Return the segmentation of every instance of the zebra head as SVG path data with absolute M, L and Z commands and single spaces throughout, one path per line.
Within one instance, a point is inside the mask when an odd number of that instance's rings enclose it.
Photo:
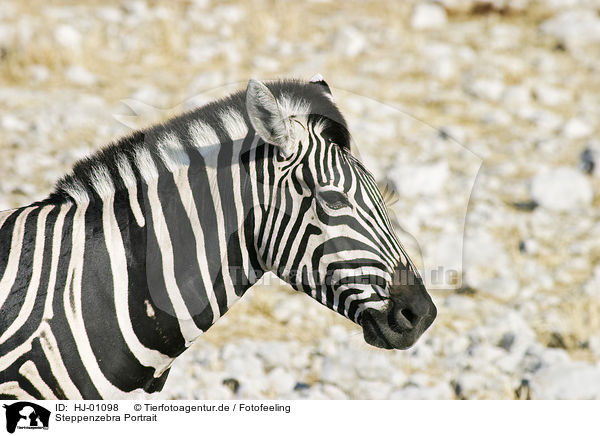
M 333 102 L 330 89 L 319 75 L 308 83 L 294 83 L 283 87 L 276 82 L 264 84 L 250 79 L 246 93 L 246 105 L 248 117 L 255 131 L 265 142 L 258 145 L 257 156 L 272 156 L 257 162 L 257 174 L 263 178 L 263 191 L 257 200 L 260 204 L 256 222 L 256 248 L 266 270 L 272 271 L 297 290 L 303 291 L 322 304 L 354 321 L 362 327 L 366 342 L 377 347 L 392 349 L 409 348 L 432 323 L 436 316 L 436 309 L 424 286 L 417 270 L 402 247 L 390 223 L 384 202 L 373 176 L 350 152 L 349 134 L 343 117 Z

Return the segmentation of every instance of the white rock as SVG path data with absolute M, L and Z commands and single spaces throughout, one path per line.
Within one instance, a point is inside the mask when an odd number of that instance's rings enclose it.
M 430 386 L 422 387 L 410 385 L 400 390 L 395 391 L 389 395 L 389 399 L 394 400 L 446 400 L 454 398 L 454 394 L 450 386 L 446 383 L 440 383 L 436 385 L 429 387 Z
M 506 274 L 504 274 L 498 277 L 493 277 L 479 281 L 476 286 L 478 290 L 485 294 L 490 295 L 502 301 L 509 301 L 513 299 L 518 295 L 519 287 L 519 283 L 516 278 Z
M 320 386 L 320 389 L 326 398 L 336 400 L 344 400 L 348 399 L 348 395 L 342 390 L 336 386 L 329 384 L 325 383 Z
M 446 25 L 447 21 L 447 17 L 445 9 L 440 5 L 433 3 L 423 2 L 425 3 L 418 3 L 413 10 L 411 18 L 411 27 L 418 30 L 425 29 L 440 28 Z
M 489 124 L 495 124 L 500 126 L 504 126 L 509 124 L 512 120 L 511 116 L 505 111 L 501 109 L 492 109 L 484 114 L 481 118 L 482 122 Z
M 68 68 L 66 72 L 66 76 L 67 80 L 75 84 L 85 86 L 91 86 L 95 84 L 97 80 L 94 74 L 82 66 L 75 65 Z
M 442 80 L 448 80 L 456 76 L 457 72 L 457 66 L 455 62 L 452 57 L 448 56 L 443 56 L 429 62 L 426 66 L 425 70 L 433 76 Z
M 478 78 L 474 79 L 468 74 L 464 82 L 464 87 L 466 92 L 476 97 L 493 101 L 499 101 L 503 94 L 505 89 L 505 85 L 501 80 L 497 79 Z
M 241 357 L 230 358 L 225 360 L 225 371 L 229 377 L 239 377 L 242 375 L 255 379 L 259 379 L 264 378 L 264 371 L 262 361 L 253 355 L 246 355 Z
M 266 368 L 287 367 L 291 362 L 291 351 L 288 343 L 276 341 L 266 341 L 258 344 L 257 352 L 258 356 L 262 359 Z
M 0 23 L 0 46 L 7 46 L 11 45 L 15 34 L 15 30 L 14 26 L 2 23 Z
M 456 389 L 460 395 L 466 398 L 477 398 L 477 394 L 485 389 L 486 380 L 485 376 L 476 372 L 470 372 L 472 371 L 463 373 L 459 376 L 455 382 L 456 386 Z
M 279 367 L 272 370 L 267 376 L 269 381 L 270 385 L 278 395 L 282 395 L 290 393 L 293 389 L 296 382 L 294 376 L 284 369 Z
M 321 373 L 321 381 L 340 386 L 350 386 L 357 380 L 356 371 L 350 362 L 347 364 L 342 364 L 338 361 L 332 358 L 325 358 L 323 361 Z
M 64 24 L 59 26 L 55 31 L 55 38 L 58 43 L 64 47 L 74 50 L 81 48 L 82 38 L 81 33 L 76 29 L 73 26 Z
M 494 278 L 511 276 L 511 261 L 502 243 L 487 231 L 483 230 L 475 230 L 467 233 L 464 248 L 464 262 L 465 278 L 468 284 L 478 289 L 483 286 L 489 286 L 488 280 Z
M 384 382 L 378 381 L 370 381 L 358 379 L 354 383 L 355 389 L 353 392 L 353 399 L 376 399 L 378 400 L 387 399 L 391 393 L 392 387 L 390 384 Z
M 27 131 L 28 125 L 26 122 L 15 116 L 11 114 L 6 114 L 1 117 L 0 125 L 1 125 L 3 129 L 14 131 L 23 132 Z
M 194 399 L 209 400 L 229 400 L 233 399 L 233 392 L 228 388 L 219 383 L 217 384 L 206 386 L 198 392 L 194 392 L 197 397 Z
M 245 17 L 246 11 L 243 6 L 235 5 L 222 5 L 217 7 L 213 9 L 213 14 L 216 15 L 217 19 L 228 23 L 235 24 L 239 22 Z
M 343 27 L 335 33 L 333 41 L 333 47 L 336 52 L 348 57 L 354 57 L 363 52 L 368 46 L 365 36 L 353 26 L 346 26 Z
M 600 335 L 591 335 L 589 339 L 589 347 L 595 358 L 600 361 Z
M 105 6 L 96 8 L 96 16 L 102 20 L 112 23 L 116 23 L 120 22 L 123 18 L 123 14 L 121 10 L 115 7 Z
M 438 287 L 447 286 L 452 286 L 452 277 L 458 277 L 463 269 L 462 260 L 463 244 L 462 235 L 454 234 L 443 234 L 438 237 L 431 244 L 427 244 L 424 248 L 424 267 L 427 272 L 424 276 L 427 284 Z
M 151 85 L 143 85 L 131 94 L 130 99 L 138 101 L 146 105 L 154 106 L 154 110 L 159 112 L 166 106 L 167 100 L 165 95 L 158 87 Z M 144 113 L 150 108 L 141 109 L 143 108 L 131 108 L 136 111 L 134 112 L 141 116 L 152 115 L 156 116 L 157 114 Z
M 570 362 L 572 363 L 559 364 L 544 368 L 534 375 L 531 381 L 531 394 L 533 399 L 600 399 L 600 366 L 583 362 Z
M 534 88 L 534 94 L 537 100 L 542 104 L 548 106 L 556 106 L 564 104 L 571 100 L 571 94 L 567 90 L 547 85 L 540 84 Z
M 531 101 L 531 91 L 528 87 L 521 85 L 517 85 L 513 86 L 510 86 L 506 88 L 502 96 L 502 102 L 513 107 L 519 106 L 527 104 Z
M 141 20 L 148 12 L 148 7 L 145 1 L 141 0 L 134 0 L 132 1 L 128 1 L 123 4 L 122 7 L 127 13 L 132 15 L 135 18 Z
M 218 55 L 221 49 L 216 40 L 211 38 L 194 37 L 192 38 L 188 47 L 187 55 L 190 62 L 198 64 L 202 64 L 208 62 L 216 56 Z
M 567 167 L 566 166 L 538 173 L 532 180 L 530 189 L 532 198 L 543 207 L 555 211 L 569 211 L 591 204 L 593 197 L 593 193 L 591 185 L 588 179 L 582 174 L 574 169 Z
M 569 365 L 573 363 L 571 358 L 566 350 L 558 348 L 543 348 L 538 354 L 540 359 L 540 363 L 542 367 L 546 368 L 558 366 L 563 365 Z
M 441 161 L 437 162 L 424 164 L 403 164 L 394 166 L 387 176 L 394 185 L 396 189 L 402 196 L 413 197 L 419 197 L 423 195 L 434 195 L 439 193 L 444 187 L 450 173 L 447 162 Z
M 583 289 L 584 293 L 590 296 L 592 296 L 600 300 L 600 266 L 595 266 L 592 277 L 584 284 Z
M 459 312 L 463 314 L 471 314 L 476 310 L 477 304 L 472 298 L 461 295 L 451 295 L 446 298 L 444 303 L 446 307 L 454 311 Z
M 587 10 L 583 9 L 567 10 L 541 24 L 541 31 L 557 38 L 568 45 L 583 45 L 596 43 L 600 43 L 600 19 L 596 10 L 592 9 Z
M 590 135 L 594 130 L 586 123 L 580 119 L 576 118 L 570 118 L 564 126 L 562 132 L 564 136 L 570 139 L 577 139 L 585 137 Z
M 559 128 L 563 123 L 562 117 L 549 110 L 539 109 L 527 104 L 517 108 L 517 115 L 522 118 L 527 120 L 536 125 L 536 127 L 549 131 L 553 131 Z
M 385 355 L 377 353 L 365 353 L 357 357 L 355 362 L 358 375 L 362 378 L 371 380 L 382 379 L 390 379 L 393 371 L 402 372 L 394 368 L 389 360 Z
M 42 65 L 31 65 L 28 70 L 30 76 L 33 81 L 38 82 L 44 82 L 48 79 L 50 75 L 50 71 L 46 66 Z
M 467 132 L 463 126 L 455 125 L 446 125 L 441 127 L 439 131 L 441 135 L 447 136 L 460 144 L 464 144 L 467 139 Z
M 252 62 L 255 67 L 264 71 L 268 71 L 272 72 L 276 71 L 280 69 L 280 62 L 276 59 L 272 57 L 264 56 L 259 55 L 253 58 Z

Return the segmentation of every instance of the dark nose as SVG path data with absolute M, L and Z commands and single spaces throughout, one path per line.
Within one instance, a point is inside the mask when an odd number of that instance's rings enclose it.
M 390 288 L 390 295 L 393 307 L 388 314 L 388 321 L 391 329 L 399 333 L 405 333 L 410 332 L 416 337 L 420 336 L 432 323 L 437 314 L 437 310 L 431 298 L 427 292 L 420 276 L 414 272 L 411 266 L 399 268 L 393 284 Z

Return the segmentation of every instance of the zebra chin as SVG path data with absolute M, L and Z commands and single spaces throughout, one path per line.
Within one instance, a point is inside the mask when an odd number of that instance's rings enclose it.
M 407 304 L 406 300 L 399 300 L 392 297 L 391 302 L 385 310 L 379 310 L 368 308 L 360 316 L 359 323 L 363 329 L 364 338 L 367 343 L 378 348 L 389 349 L 406 349 L 412 346 L 431 325 L 437 316 L 437 310 L 428 294 L 424 292 Z M 415 305 L 414 300 L 419 300 Z

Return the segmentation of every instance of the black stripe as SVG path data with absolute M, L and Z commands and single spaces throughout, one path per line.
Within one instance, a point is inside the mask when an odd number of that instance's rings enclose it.
M 208 178 L 205 161 L 198 151 L 194 150 L 188 152 L 191 161 L 188 175 L 196 208 L 199 215 L 199 221 L 203 231 L 207 264 L 213 286 L 213 291 L 216 297 L 220 313 L 219 315 L 227 312 L 227 303 L 225 293 L 216 289 L 222 289 L 223 281 L 221 267 L 221 262 L 222 258 L 220 250 L 218 234 L 216 231 L 217 227 L 217 219 L 214 205 L 210 189 L 210 182 Z
M 18 216 L 22 213 L 24 209 L 20 209 L 13 212 L 5 221 L 0 229 L 0 246 L 2 250 L 0 253 L 0 280 L 3 276 L 8 262 L 14 229 L 15 222 Z
M 144 184 L 141 188 L 145 206 L 146 238 L 146 250 L 145 265 L 137 265 L 139 274 L 145 269 L 146 285 L 143 295 L 151 304 L 155 310 L 156 317 L 160 316 L 160 320 L 154 329 L 159 328 L 161 332 L 160 336 L 167 343 L 162 347 L 171 351 L 168 355 L 177 355 L 185 350 L 185 340 L 182 335 L 176 315 L 167 291 L 165 280 L 163 274 L 163 259 L 152 217 L 156 213 L 163 213 L 151 209 L 148 197 L 148 187 Z M 134 323 L 134 328 L 137 336 L 142 339 L 149 334 L 143 331 Z M 142 306 L 138 304 L 138 310 L 146 306 L 144 302 Z M 144 280 L 141 276 L 137 275 L 138 280 Z M 139 256 L 136 252 L 132 257 Z M 137 302 L 142 298 L 138 297 Z M 129 306 L 132 307 L 133 301 Z
M 108 254 L 103 226 L 102 212 L 103 204 L 98 205 L 90 204 L 85 213 L 86 233 L 82 279 L 81 309 L 86 332 L 99 367 L 106 379 L 123 391 L 128 392 L 132 391 L 139 387 L 144 381 L 153 376 L 154 368 L 142 366 L 128 348 L 122 335 L 117 321 L 110 258 Z
M 140 341 L 145 347 L 156 350 L 168 356 L 175 357 L 184 349 L 184 340 L 180 334 L 178 322 L 173 316 L 159 308 L 154 301 L 148 287 L 147 264 L 146 259 L 148 223 L 151 217 L 144 203 L 144 195 L 140 185 L 138 186 L 137 193 L 138 202 L 143 212 L 146 211 L 146 226 L 142 227 L 138 225 L 130 206 L 128 192 L 122 190 L 116 194 L 114 209 L 117 221 L 124 245 L 127 259 L 129 316 L 131 320 L 134 332 Z M 152 320 L 147 315 L 146 303 L 150 305 L 154 313 Z
M 36 208 L 29 213 L 24 224 L 24 233 L 22 241 L 22 246 L 16 274 L 15 280 L 3 306 L 0 309 L 0 316 L 2 323 L 8 327 L 15 321 L 25 301 L 27 291 L 33 272 L 33 259 L 35 247 L 36 229 L 40 208 Z
M 76 207 L 72 207 L 67 213 L 65 217 L 62 233 L 61 245 L 53 303 L 53 311 L 54 315 L 48 322 L 51 328 L 53 335 L 56 339 L 59 352 L 71 379 L 84 398 L 91 399 L 101 399 L 99 393 L 95 388 L 78 352 L 74 339 L 67 321 L 64 306 L 64 299 L 69 291 L 66 287 L 67 274 L 72 252 L 72 232 L 73 218 L 75 213 Z
M 205 330 L 211 325 L 213 315 L 202 279 L 198 262 L 197 249 L 194 233 L 172 174 L 164 174 L 159 178 L 158 191 L 159 197 L 168 230 L 173 251 L 175 279 L 179 290 L 187 308 L 195 323 L 200 329 Z

